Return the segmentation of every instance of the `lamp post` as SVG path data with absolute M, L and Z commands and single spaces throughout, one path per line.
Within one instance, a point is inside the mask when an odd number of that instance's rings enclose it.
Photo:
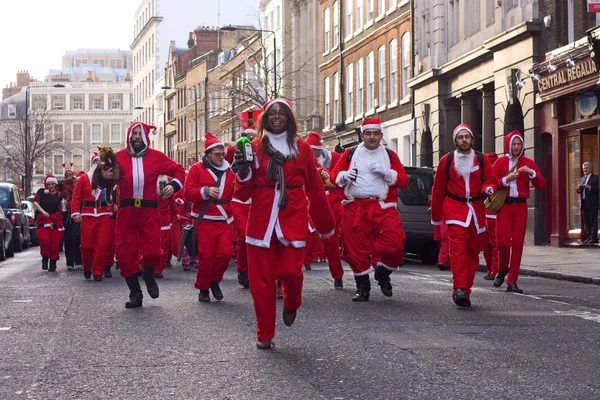
M 196 85 L 193 87 L 194 91 L 194 103 L 195 125 L 195 145 L 196 155 L 195 153 L 196 160 L 199 160 L 198 137 L 198 98 L 197 87 Z M 188 88 L 174 88 L 177 93 L 184 91 L 189 90 Z M 170 85 L 166 85 L 161 87 L 161 89 L 166 90 L 174 89 Z M 165 148 L 166 150 L 166 145 Z
M 235 26 L 231 25 L 227 25 L 220 28 L 220 30 L 225 31 L 240 31 L 263 32 L 273 33 L 273 69 L 274 87 L 273 94 L 274 92 L 274 97 L 278 97 L 277 82 L 277 61 L 276 52 L 277 48 L 276 43 L 276 36 L 274 31 L 270 30 L 258 29 L 242 28 Z

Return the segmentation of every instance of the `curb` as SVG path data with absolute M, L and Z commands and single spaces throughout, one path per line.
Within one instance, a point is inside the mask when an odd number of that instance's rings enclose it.
M 520 271 L 520 275 L 534 276 L 557 280 L 571 281 L 572 282 L 600 285 L 600 277 L 588 277 L 569 274 L 559 272 L 541 271 L 533 269 L 521 268 Z M 482 272 L 486 272 L 488 268 L 484 265 L 480 264 L 478 270 Z

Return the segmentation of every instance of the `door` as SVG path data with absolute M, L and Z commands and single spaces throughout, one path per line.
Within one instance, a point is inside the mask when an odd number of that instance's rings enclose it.
M 567 215 L 567 231 L 566 238 L 579 239 L 581 236 L 582 219 L 580 205 L 580 199 L 579 195 L 576 191 L 581 175 L 581 157 L 580 159 L 581 140 L 579 132 L 570 132 L 565 139 L 566 141 L 566 194 L 565 192 Z
M 587 129 L 582 131 L 581 140 L 581 164 L 588 162 L 592 163 L 592 167 L 593 173 L 597 175 L 599 170 L 598 147 L 598 127 Z M 584 225 L 582 221 L 582 228 L 584 228 Z M 584 176 L 583 175 L 582 171 L 580 176 Z
M 552 134 L 546 133 L 542 135 L 543 156 L 545 161 L 544 166 L 544 176 L 546 180 L 546 188 L 544 192 L 545 204 L 546 228 L 546 241 L 550 241 L 553 228 L 553 222 L 552 214 L 553 206 L 552 202 L 553 198 L 552 194 L 553 192 L 553 168 L 552 145 Z

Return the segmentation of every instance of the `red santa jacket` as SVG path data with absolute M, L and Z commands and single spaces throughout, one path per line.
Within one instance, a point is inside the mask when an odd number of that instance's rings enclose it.
M 286 207 L 282 209 L 278 207 L 281 191 L 275 189 L 276 181 L 267 179 L 267 167 L 270 159 L 270 155 L 259 150 L 262 144 L 262 139 L 257 138 L 252 142 L 256 160 L 252 165 L 250 174 L 242 181 L 237 176 L 236 197 L 242 201 L 253 199 L 248 219 L 246 243 L 269 249 L 272 236 L 274 232 L 282 243 L 297 248 L 306 247 L 308 216 L 310 214 L 317 231 L 324 236 L 332 235 L 334 231 L 334 221 L 332 213 L 327 201 L 321 178 L 317 169 L 312 147 L 302 139 L 297 140 L 297 153 L 294 159 L 288 160 L 283 164 L 283 172 L 285 179 L 287 198 Z M 310 208 L 307 203 L 307 198 L 310 199 Z
M 395 173 L 395 178 L 390 186 L 388 184 L 388 189 L 385 195 L 379 201 L 381 207 L 386 208 L 397 207 L 398 197 L 397 189 L 405 188 L 408 184 L 408 177 L 398 156 L 395 152 L 389 149 L 385 148 L 384 166 Z M 331 181 L 336 182 L 340 172 L 349 170 L 353 168 L 353 162 L 356 152 L 364 150 L 364 144 L 360 143 L 354 150 L 351 148 L 346 150 L 341 156 L 335 167 L 331 173 Z M 348 204 L 354 200 L 348 193 L 348 189 L 349 185 L 345 185 L 344 192 L 345 199 L 343 204 Z
M 469 176 L 465 177 L 459 175 L 455 168 L 455 164 L 458 152 L 455 151 L 454 158 L 447 175 L 446 169 L 448 153 L 440 159 L 434 181 L 431 200 L 431 216 L 432 224 L 439 225 L 445 220 L 445 224 L 456 224 L 467 228 L 473 221 L 478 233 L 483 233 L 486 229 L 486 218 L 484 202 L 481 198 L 483 194 L 492 195 L 496 190 L 496 178 L 488 155 L 483 154 L 484 166 L 484 174 L 482 183 L 479 161 L 477 157 L 473 156 L 473 165 Z M 449 197 L 448 194 L 463 198 L 473 198 L 480 197 L 480 199 L 471 203 L 462 202 Z
M 117 152 L 117 163 L 120 169 L 119 190 L 120 188 L 120 202 L 129 201 L 137 199 L 158 202 L 157 183 L 159 175 L 166 175 L 172 178 L 169 184 L 177 191 L 183 187 L 183 182 L 185 178 L 185 170 L 182 166 L 169 158 L 163 153 L 147 147 L 143 156 L 130 155 L 126 148 Z
M 184 193 L 185 199 L 193 203 L 191 216 L 195 218 L 199 216 L 205 202 L 209 200 L 209 197 L 205 196 L 204 189 L 207 187 L 212 187 L 216 186 L 217 180 L 217 176 L 213 170 L 208 166 L 208 162 L 204 160 L 195 164 L 191 167 L 184 186 Z M 225 221 L 229 224 L 233 221 L 231 203 L 234 191 L 234 182 L 235 176 L 229 168 L 229 164 L 224 160 L 223 166 L 219 169 L 223 170 L 223 175 L 219 186 L 220 192 L 218 198 L 209 205 L 203 218 L 207 220 L 216 220 Z
M 78 179 L 73 192 L 71 204 L 71 215 L 74 216 L 78 215 L 96 217 L 113 215 L 112 214 L 111 210 L 107 207 L 106 202 L 102 202 L 102 191 L 99 187 L 96 191 L 96 196 L 92 195 L 92 188 L 90 179 L 88 174 L 84 174 Z
M 512 141 L 516 138 L 523 140 L 518 131 L 514 131 L 504 138 L 504 146 L 506 154 L 504 157 L 500 157 L 494 164 L 493 168 L 497 181 L 497 188 L 508 187 L 507 197 L 522 198 L 526 199 L 530 197 L 530 186 L 530 180 L 536 190 L 544 190 L 546 182 L 539 169 L 533 160 L 524 156 L 522 151 L 520 156 L 515 159 L 511 157 L 511 149 Z M 533 170 L 533 174 L 530 175 L 524 172 L 519 174 L 518 178 L 514 181 L 508 183 L 504 177 L 516 163 L 515 171 L 524 166 L 528 167 Z

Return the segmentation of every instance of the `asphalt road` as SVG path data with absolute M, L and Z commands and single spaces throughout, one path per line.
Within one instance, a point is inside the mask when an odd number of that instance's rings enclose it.
M 450 300 L 451 275 L 432 266 L 409 264 L 393 275 L 394 297 L 386 299 L 374 284 L 370 303 L 351 303 L 353 281 L 349 272 L 345 277 L 346 290 L 336 291 L 325 264 L 313 264 L 313 270 L 305 273 L 304 304 L 293 327 L 287 328 L 279 321 L 275 350 L 257 350 L 254 345 L 254 316 L 249 291 L 239 288 L 233 266 L 228 270 L 223 286 L 224 302 L 198 303 L 192 275 L 176 267 L 167 270 L 160 283 L 161 297 L 155 301 L 145 296 L 143 309 L 126 310 L 127 287 L 119 276 L 102 282 L 85 281 L 81 271 L 68 272 L 60 260 L 58 274 L 41 271 L 37 247 L 0 264 L 0 399 L 517 399 L 600 399 L 599 373 L 600 363 L 600 286 L 522 276 L 519 282 L 526 295 L 510 294 L 495 288 L 478 273 L 472 309 L 457 309 Z

